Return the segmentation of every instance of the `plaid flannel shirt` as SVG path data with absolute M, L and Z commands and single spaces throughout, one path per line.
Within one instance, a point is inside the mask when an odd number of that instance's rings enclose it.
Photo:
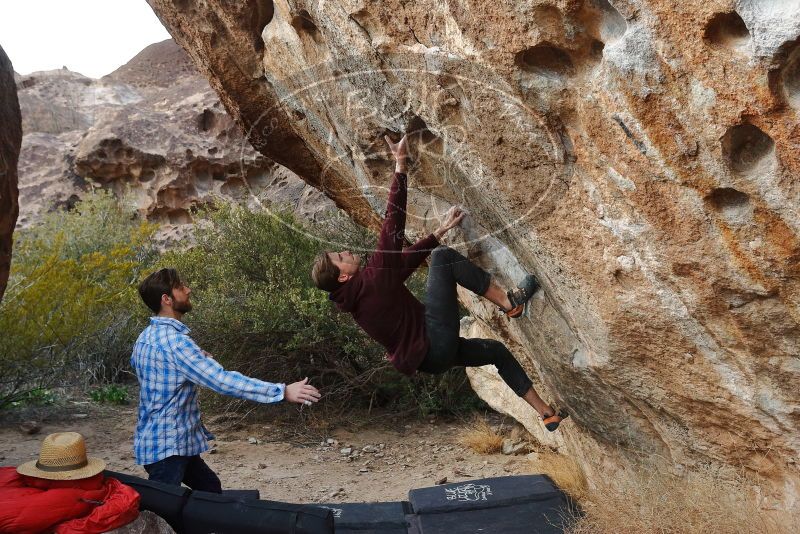
M 237 372 L 227 371 L 211 357 L 207 356 L 189 336 L 190 329 L 178 320 L 152 316 L 149 326 L 139 335 L 130 358 L 140 384 L 138 420 L 134 438 L 136 464 L 145 465 L 153 463 L 173 455 L 190 456 L 199 454 L 209 449 L 208 441 L 215 438 L 201 422 L 197 384 L 222 394 L 263 403 L 277 402 L 284 398 L 285 384 L 275 384 L 247 377 Z

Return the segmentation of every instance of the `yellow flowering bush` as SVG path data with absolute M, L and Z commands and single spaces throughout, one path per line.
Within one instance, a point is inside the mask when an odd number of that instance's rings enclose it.
M 150 239 L 156 227 L 138 220 L 108 193 L 93 193 L 71 211 L 49 213 L 39 225 L 17 232 L 8 287 L 0 309 L 0 407 L 23 397 L 30 391 L 75 378 L 111 380 L 125 367 L 140 319 L 145 313 L 139 305 L 135 285 L 144 267 L 153 259 L 154 251 Z

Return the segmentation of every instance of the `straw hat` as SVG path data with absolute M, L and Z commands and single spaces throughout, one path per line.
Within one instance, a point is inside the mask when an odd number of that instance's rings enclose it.
M 92 477 L 105 469 L 105 463 L 102 459 L 94 458 L 87 458 L 85 440 L 81 434 L 74 432 L 61 432 L 48 435 L 42 442 L 38 461 L 34 460 L 21 465 L 17 469 L 18 474 L 39 478 L 53 480 L 78 480 Z

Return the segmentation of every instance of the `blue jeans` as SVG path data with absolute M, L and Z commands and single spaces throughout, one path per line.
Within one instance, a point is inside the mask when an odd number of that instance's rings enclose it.
M 222 492 L 220 479 L 208 465 L 203 461 L 199 455 L 191 456 L 180 456 L 174 455 L 154 463 L 143 466 L 149 475 L 149 479 L 171 485 L 180 486 L 182 482 L 192 489 L 216 493 Z
M 532 383 L 519 363 L 504 344 L 493 339 L 465 338 L 459 336 L 460 323 L 456 286 L 460 285 L 478 295 L 483 295 L 490 286 L 491 276 L 455 250 L 441 245 L 433 251 L 429 266 L 425 309 L 426 328 L 431 347 L 417 370 L 432 374 L 439 374 L 455 366 L 479 366 L 494 364 L 503 380 L 517 395 L 522 396 L 532 387 Z

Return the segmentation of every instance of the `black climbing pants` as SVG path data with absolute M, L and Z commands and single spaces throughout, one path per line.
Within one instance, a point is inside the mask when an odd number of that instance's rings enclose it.
M 496 366 L 501 377 L 517 395 L 522 396 L 531 388 L 532 383 L 521 366 L 504 344 L 493 339 L 467 339 L 459 336 L 460 322 L 456 286 L 459 285 L 481 296 L 488 290 L 491 278 L 488 273 L 451 248 L 440 245 L 432 252 L 428 276 L 425 309 L 426 326 L 430 347 L 418 370 L 427 373 L 438 374 L 456 366 L 481 366 L 491 364 Z

